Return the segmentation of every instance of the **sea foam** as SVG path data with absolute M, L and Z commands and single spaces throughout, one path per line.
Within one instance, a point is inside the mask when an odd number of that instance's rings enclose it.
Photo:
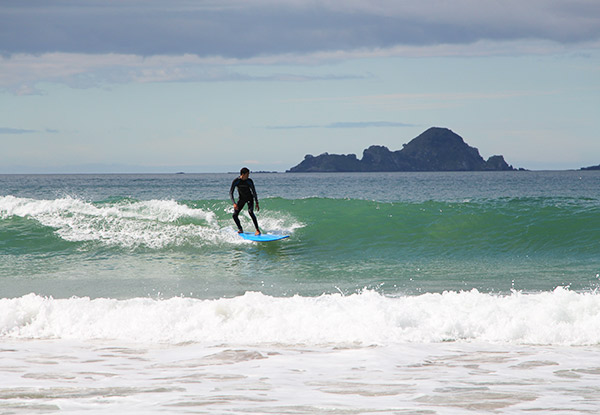
M 176 297 L 168 299 L 137 298 L 128 300 L 79 298 L 55 299 L 31 294 L 18 298 L 0 299 L 0 338 L 34 339 L 113 340 L 132 342 L 176 344 L 187 342 L 222 344 L 357 344 L 361 345 L 407 343 L 434 343 L 447 341 L 547 345 L 592 345 L 600 343 L 600 295 L 592 292 L 579 293 L 560 287 L 553 291 L 527 294 L 516 292 L 505 296 L 481 293 L 477 291 L 433 293 L 416 296 L 387 297 L 372 291 L 346 296 L 333 294 L 316 297 L 273 297 L 252 291 L 235 298 L 210 300 Z
M 195 246 L 218 243 L 243 243 L 232 228 L 233 222 L 228 214 L 226 222 L 219 221 L 216 213 L 208 209 L 191 207 L 173 200 L 159 200 L 137 201 L 123 200 L 111 203 L 94 203 L 70 197 L 48 200 L 42 200 L 5 196 L 0 198 L 0 219 L 19 217 L 35 220 L 42 225 L 53 229 L 55 234 L 65 241 L 74 242 L 85 242 L 94 241 L 106 245 L 127 248 L 147 247 L 153 249 L 158 249 L 170 246 L 190 245 Z M 261 227 L 272 231 L 289 232 L 300 226 L 292 220 L 270 212 L 261 221 Z

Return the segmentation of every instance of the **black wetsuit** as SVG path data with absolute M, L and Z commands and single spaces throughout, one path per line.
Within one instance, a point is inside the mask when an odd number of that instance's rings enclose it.
M 240 232 L 242 232 L 242 227 L 239 218 L 239 214 L 247 202 L 248 204 L 248 212 L 256 229 L 259 230 L 258 222 L 254 212 L 254 202 L 258 203 L 258 199 L 254 184 L 251 178 L 243 180 L 239 177 L 233 181 L 229 192 L 232 203 L 237 205 L 237 209 L 234 209 L 233 218 Z M 239 198 L 236 204 L 234 198 L 234 191 L 237 186 Z

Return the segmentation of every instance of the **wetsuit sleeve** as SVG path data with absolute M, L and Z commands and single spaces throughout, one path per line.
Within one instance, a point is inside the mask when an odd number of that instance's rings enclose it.
M 234 193 L 235 188 L 237 185 L 238 179 L 234 179 L 231 185 L 230 192 L 229 190 L 229 194 L 232 204 L 235 204 Z
M 258 198 L 257 193 L 253 182 L 250 178 L 249 180 L 249 183 L 253 198 L 258 205 Z

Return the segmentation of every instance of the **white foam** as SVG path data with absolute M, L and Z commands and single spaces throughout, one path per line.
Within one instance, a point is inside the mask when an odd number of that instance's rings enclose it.
M 264 209 L 259 212 L 254 211 L 259 221 L 259 226 L 263 232 L 285 234 L 289 234 L 300 228 L 302 228 L 306 225 L 300 222 L 288 214 L 283 212 L 267 210 Z M 252 222 L 247 210 L 244 210 L 240 213 L 242 226 L 249 229 L 253 229 Z M 233 207 L 229 207 L 224 210 L 229 214 L 233 214 Z
M 66 241 L 75 242 L 97 241 L 107 245 L 134 248 L 141 246 L 152 248 L 161 248 L 173 245 L 178 246 L 189 244 L 196 246 L 208 243 L 243 243 L 232 230 L 230 217 L 226 226 L 222 228 L 214 212 L 184 205 L 172 200 L 154 200 L 134 202 L 124 201 L 114 203 L 96 204 L 70 197 L 51 200 L 42 200 L 5 196 L 0 198 L 0 218 L 5 219 L 14 216 L 33 219 L 45 226 L 54 228 L 57 235 Z M 297 223 L 271 212 L 260 225 L 264 229 L 286 231 L 293 231 Z M 183 224 L 176 222 L 181 219 L 194 219 L 200 222 Z
M 89 340 L 94 339 L 173 344 L 188 342 L 224 344 L 324 344 L 355 343 L 360 344 L 431 343 L 453 341 L 547 345 L 592 345 L 600 343 L 600 295 L 595 293 L 579 293 L 558 287 L 555 291 L 532 294 L 514 293 L 508 296 L 491 295 L 473 291 L 390 298 L 370 291 L 345 297 L 339 294 L 308 297 L 277 298 L 254 292 L 230 299 L 204 300 L 177 297 L 163 300 L 141 298 L 125 300 L 80 298 L 62 299 L 45 298 L 32 294 L 20 298 L 0 300 L 0 338 Z

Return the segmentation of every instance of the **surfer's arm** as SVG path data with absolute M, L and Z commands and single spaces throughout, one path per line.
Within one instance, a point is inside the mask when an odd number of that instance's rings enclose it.
M 256 190 L 254 184 L 252 180 L 249 180 L 249 185 L 252 195 L 252 196 L 257 204 L 258 204 L 258 198 Z
M 257 194 L 253 181 L 250 179 L 249 180 L 249 186 L 253 197 L 256 203 L 256 210 L 258 211 L 260 210 L 258 197 Z
M 234 191 L 237 184 L 238 179 L 236 179 L 232 182 L 231 187 L 229 193 L 230 199 L 235 208 L 236 206 L 235 200 L 234 197 Z

